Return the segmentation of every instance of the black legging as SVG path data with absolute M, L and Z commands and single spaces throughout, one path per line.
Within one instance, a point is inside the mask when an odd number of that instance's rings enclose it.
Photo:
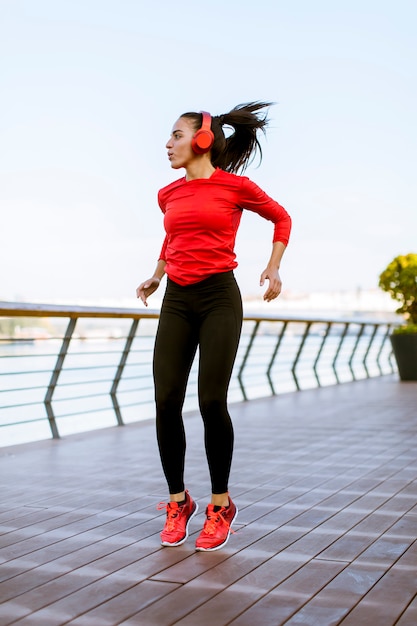
M 168 279 L 156 337 L 154 355 L 154 371 L 157 437 L 162 464 L 170 493 L 181 493 L 184 489 L 184 467 L 186 443 L 182 412 L 188 378 L 197 347 L 199 347 L 199 364 L 198 383 L 199 405 L 204 424 L 205 446 L 211 480 L 212 493 L 219 494 L 227 492 L 233 449 L 233 427 L 227 408 L 227 392 L 239 342 L 242 322 L 242 305 L 240 292 L 232 272 L 214 275 L 198 283 L 183 287 Z

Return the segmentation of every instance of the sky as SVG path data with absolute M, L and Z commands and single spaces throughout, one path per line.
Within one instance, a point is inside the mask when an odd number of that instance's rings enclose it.
M 135 300 L 136 286 L 153 274 L 164 235 L 161 212 L 156 202 L 157 190 L 184 174 L 170 169 L 165 146 L 175 120 L 185 111 L 209 110 L 213 115 L 225 113 L 238 104 L 254 100 L 273 101 L 266 139 L 262 139 L 263 161 L 252 165 L 245 173 L 288 210 L 293 219 L 292 237 L 282 263 L 281 276 L 286 293 L 377 289 L 379 274 L 396 255 L 417 252 L 417 87 L 416 0 L 353 0 L 257 0 L 213 0 L 209 3 L 181 0 L 0 0 L 0 273 L 0 300 L 64 303 Z M 269 260 L 273 224 L 245 211 L 237 239 L 238 279 L 243 295 L 260 296 L 259 277 Z

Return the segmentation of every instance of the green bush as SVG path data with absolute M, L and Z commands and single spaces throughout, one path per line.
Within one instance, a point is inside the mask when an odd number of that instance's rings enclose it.
M 405 325 L 396 330 L 396 332 L 417 332 L 417 254 L 410 253 L 406 255 L 401 255 L 394 258 L 384 271 L 380 274 L 379 281 L 379 287 L 390 294 L 393 299 L 400 303 L 400 307 L 395 311 L 399 314 L 403 315 L 406 322 Z
M 393 330 L 393 334 L 417 334 L 417 325 L 415 324 L 407 324 L 394 328 Z

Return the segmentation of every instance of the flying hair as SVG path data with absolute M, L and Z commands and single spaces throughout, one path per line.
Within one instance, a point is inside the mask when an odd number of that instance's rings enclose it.
M 262 149 L 258 137 L 259 130 L 264 134 L 268 123 L 267 112 L 263 111 L 275 103 L 255 101 L 238 105 L 227 113 L 212 117 L 211 128 L 214 135 L 214 141 L 210 155 L 213 166 L 232 173 L 244 172 L 253 161 L 257 153 L 259 154 L 259 164 L 262 160 Z M 202 114 L 193 112 L 184 113 L 181 117 L 188 119 L 192 122 L 196 131 L 202 126 Z M 223 126 L 231 128 L 233 132 L 226 137 Z

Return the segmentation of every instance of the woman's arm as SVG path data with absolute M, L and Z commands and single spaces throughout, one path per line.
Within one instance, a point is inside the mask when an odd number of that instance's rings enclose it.
M 263 299 L 269 302 L 277 297 L 281 293 L 282 283 L 279 274 L 280 263 L 286 247 L 282 242 L 278 241 L 274 243 L 271 255 L 266 268 L 262 273 L 260 279 L 260 285 L 263 286 L 267 278 L 269 281 L 269 286 L 263 297 Z
M 269 301 L 273 300 L 280 294 L 282 286 L 281 280 L 279 274 L 279 269 L 282 257 L 288 243 L 292 224 L 291 217 L 283 207 L 270 197 L 258 186 L 246 177 L 241 177 L 240 200 L 241 206 L 255 212 L 274 223 L 273 247 L 271 255 L 266 268 L 261 274 L 260 285 L 263 286 L 267 278 L 269 281 L 269 287 L 264 295 L 264 300 Z
M 137 298 L 140 298 L 145 306 L 148 306 L 147 302 L 147 298 L 158 288 L 161 280 L 165 274 L 165 269 L 166 261 L 163 259 L 159 259 L 154 273 L 152 277 L 144 282 L 137 288 L 136 292 Z
M 281 241 L 286 247 L 289 240 L 292 222 L 290 216 L 283 206 L 269 196 L 259 187 L 249 179 L 245 177 L 241 177 L 242 182 L 240 191 L 239 204 L 244 208 L 257 213 L 264 218 L 274 223 L 274 229 L 273 242 Z

